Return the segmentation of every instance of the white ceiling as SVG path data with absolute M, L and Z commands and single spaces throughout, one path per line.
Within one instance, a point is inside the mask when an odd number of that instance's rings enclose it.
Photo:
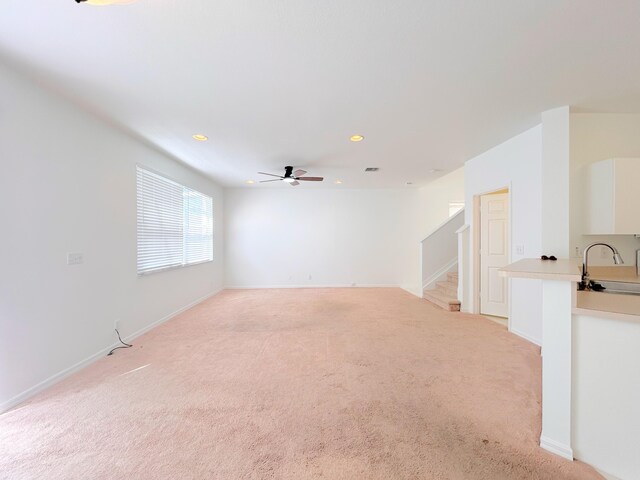
M 305 0 L 141 0 L 129 6 L 95 7 L 69 0 L 4 0 L 0 10 L 0 59 L 15 64 L 97 113 L 228 186 L 242 186 L 245 179 L 258 179 L 257 170 L 279 172 L 286 164 L 304 168 L 312 175 L 324 175 L 333 188 L 336 177 L 345 181 L 339 188 L 404 186 L 407 181 L 420 185 L 462 165 L 464 161 L 538 122 L 540 111 L 567 104 L 589 111 L 640 112 L 640 3 L 635 0 L 490 0 Z M 201 144 L 191 139 L 193 133 L 205 133 L 211 140 Z M 367 137 L 357 145 L 347 139 L 356 132 Z M 379 174 L 363 174 L 366 166 L 380 167 Z M 276 182 L 264 186 L 291 188 Z

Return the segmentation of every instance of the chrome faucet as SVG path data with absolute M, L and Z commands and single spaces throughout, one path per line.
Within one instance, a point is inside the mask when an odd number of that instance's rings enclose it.
M 615 265 L 624 264 L 623 260 L 616 248 L 606 243 L 597 242 L 592 244 L 591 244 L 585 248 L 583 256 L 582 283 L 584 289 L 590 289 L 589 275 L 588 270 L 588 254 L 591 248 L 595 246 L 601 246 L 608 247 L 613 253 L 613 261 Z

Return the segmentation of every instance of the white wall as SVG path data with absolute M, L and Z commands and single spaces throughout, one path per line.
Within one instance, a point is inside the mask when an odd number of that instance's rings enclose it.
M 0 258 L 0 411 L 28 395 L 34 387 L 112 345 L 117 339 L 114 332 L 114 319 L 120 319 L 122 333 L 126 336 L 141 330 L 199 299 L 219 290 L 223 285 L 222 190 L 209 180 L 162 154 L 123 134 L 0 65 L 0 223 L 2 227 Z M 214 197 L 215 235 L 214 262 L 141 277 L 136 274 L 136 162 L 152 168 Z M 78 266 L 66 266 L 66 252 L 83 252 L 86 263 Z
M 465 197 L 464 184 L 464 168 L 462 167 L 435 180 L 422 188 L 418 189 L 418 205 L 417 224 L 419 231 L 420 241 L 449 218 L 449 204 L 455 202 L 457 203 L 464 202 Z
M 621 479 L 637 479 L 640 471 L 640 408 L 640 384 L 638 367 L 640 363 L 640 324 L 636 321 L 607 319 L 588 316 L 573 316 L 573 359 L 572 398 L 573 448 L 575 457 L 590 464 L 600 470 Z
M 542 230 L 541 242 L 543 253 L 561 258 L 568 258 L 570 254 L 569 246 L 570 216 L 570 111 L 568 106 L 542 112 L 542 168 L 541 172 Z
M 319 286 L 338 285 L 387 285 L 399 286 L 421 297 L 421 240 L 449 217 L 449 202 L 460 201 L 463 197 L 463 173 L 460 169 L 444 176 L 421 188 L 381 189 L 370 190 L 337 188 L 309 189 L 285 186 L 273 189 L 242 188 L 226 190 L 226 284 L 231 287 Z
M 283 185 L 276 189 L 228 189 L 225 196 L 226 236 L 226 284 L 231 287 L 320 286 L 351 285 L 405 285 L 412 266 L 412 250 L 416 249 L 414 210 L 416 192 L 412 189 L 384 190 L 308 189 Z
M 604 114 L 572 113 L 570 117 L 571 173 L 571 228 L 570 245 L 573 256 L 577 246 L 580 254 L 588 244 L 598 241 L 607 242 L 617 247 L 627 264 L 635 264 L 635 250 L 640 249 L 640 241 L 632 236 L 617 235 L 613 236 L 588 236 L 582 235 L 587 229 L 586 175 L 589 165 L 600 160 L 617 157 L 640 157 L 640 114 Z M 597 249 L 593 249 L 589 259 L 591 265 L 612 265 L 610 253 L 601 259 Z M 629 199 L 629 201 L 639 203 L 637 199 Z
M 542 127 L 539 125 L 517 136 L 466 162 L 465 167 L 465 183 L 466 223 L 471 226 L 471 238 L 476 227 L 473 223 L 473 200 L 474 196 L 508 187 L 510 191 L 511 233 L 511 263 L 523 258 L 538 257 L 541 253 L 542 224 L 541 181 Z M 540 345 L 542 337 L 541 312 L 542 287 L 540 281 L 525 279 L 512 279 L 510 291 L 510 330 Z M 473 267 L 469 266 L 469 278 L 464 287 L 463 310 L 473 311 L 474 302 L 468 293 L 473 291 Z M 524 254 L 516 254 L 516 248 L 520 244 L 524 249 Z

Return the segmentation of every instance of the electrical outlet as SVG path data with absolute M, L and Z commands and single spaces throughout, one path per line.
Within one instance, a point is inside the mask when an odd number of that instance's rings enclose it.
M 574 256 L 578 258 L 581 256 L 580 249 L 577 245 L 575 248 Z
M 608 255 L 608 248 L 606 247 L 601 246 L 600 249 L 600 258 L 602 259 L 606 259 Z
M 120 323 L 121 323 L 119 319 L 116 319 L 114 322 L 114 329 L 119 331 L 120 329 Z
M 524 245 L 516 245 L 516 254 L 519 255 L 524 255 L 525 250 Z
M 77 253 L 68 253 L 67 256 L 67 265 L 78 265 L 83 264 L 83 254 L 81 253 L 75 252 Z
M 308 279 L 311 280 L 312 280 L 312 275 L 308 275 Z

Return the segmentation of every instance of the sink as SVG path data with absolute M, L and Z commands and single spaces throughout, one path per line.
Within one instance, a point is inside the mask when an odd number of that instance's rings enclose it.
M 593 289 L 592 291 L 598 291 L 602 293 L 616 294 L 629 295 L 635 295 L 640 296 L 640 284 L 636 283 L 610 281 L 593 279 L 592 282 L 600 285 L 606 289 L 602 290 L 597 290 Z

